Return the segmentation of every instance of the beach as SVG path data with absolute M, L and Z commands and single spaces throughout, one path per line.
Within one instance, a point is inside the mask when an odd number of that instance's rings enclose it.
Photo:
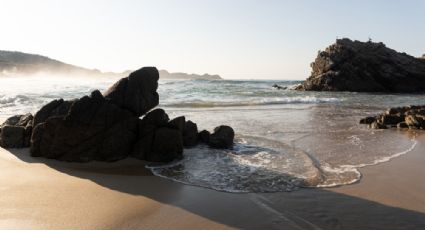
M 134 159 L 127 159 L 113 163 L 92 162 L 83 164 L 29 157 L 29 149 L 0 149 L 0 191 L 0 229 L 203 229 L 227 229 L 232 228 L 255 229 L 425 229 L 425 185 L 422 180 L 425 176 L 425 135 L 418 135 L 417 144 L 411 152 L 385 163 L 361 168 L 362 179 L 355 184 L 330 188 L 304 188 L 291 192 L 263 193 L 231 193 L 177 183 L 151 174 L 144 166 L 144 162 Z

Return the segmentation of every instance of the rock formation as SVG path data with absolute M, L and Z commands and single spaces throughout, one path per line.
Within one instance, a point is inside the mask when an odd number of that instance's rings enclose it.
M 93 91 L 91 95 L 68 101 L 62 99 L 54 100 L 42 107 L 34 116 L 30 114 L 10 117 L 0 128 L 0 146 L 8 148 L 15 148 L 30 147 L 31 157 L 43 157 L 73 162 L 102 161 L 116 161 L 131 156 L 144 160 L 154 162 L 167 162 L 182 158 L 183 147 L 191 147 L 200 143 L 204 143 L 216 148 L 230 148 L 233 143 L 234 134 L 233 129 L 227 126 L 221 126 L 211 137 L 204 131 L 198 134 L 197 125 L 191 121 L 187 121 L 183 116 L 170 120 L 165 111 L 161 109 L 150 110 L 157 106 L 159 102 L 159 97 L 157 92 L 159 75 L 157 69 L 153 67 L 145 67 L 132 73 L 126 78 L 121 79 L 107 90 L 103 95 L 97 90 Z
M 297 90 L 326 91 L 344 91 L 367 92 L 396 92 L 400 93 L 425 92 L 425 60 L 401 53 L 386 47 L 383 43 L 353 41 L 345 38 L 346 39 L 338 39 L 335 44 L 331 45 L 324 51 L 319 51 L 315 60 L 311 65 L 312 71 L 311 76 L 298 87 Z
M 420 106 L 411 106 L 391 108 L 384 113 L 380 114 L 375 117 L 367 117 L 360 120 L 360 124 L 368 124 L 370 128 L 378 129 L 397 128 L 401 129 L 405 128 L 414 129 L 425 129 L 425 105 Z

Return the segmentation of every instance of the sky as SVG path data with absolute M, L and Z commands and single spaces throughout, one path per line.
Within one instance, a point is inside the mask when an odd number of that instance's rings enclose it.
M 0 50 L 13 50 L 44 55 L 68 63 L 84 67 L 116 72 L 148 66 L 154 66 L 174 72 L 202 73 L 217 74 L 228 79 L 304 79 L 310 75 L 310 63 L 314 60 L 318 50 L 323 50 L 338 38 L 346 37 L 367 42 L 369 36 L 374 41 L 384 42 L 388 47 L 416 56 L 420 56 L 425 53 L 425 1 L 419 0 L 292 0 L 160 0 L 119 0 L 115 1 L 85 0 L 60 1 L 56 0 L 0 0 Z

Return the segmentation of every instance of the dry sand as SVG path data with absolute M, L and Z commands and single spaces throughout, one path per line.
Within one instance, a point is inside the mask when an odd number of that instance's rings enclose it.
M 29 157 L 28 149 L 14 150 L 0 149 L 0 229 L 186 229 L 222 229 L 233 228 L 256 229 L 425 229 L 425 136 L 420 136 L 416 147 L 412 152 L 386 163 L 361 169 L 363 176 L 361 182 L 351 185 L 328 189 L 304 189 L 289 193 L 249 194 L 231 194 L 177 183 L 151 175 L 144 167 L 141 161 L 130 159 L 114 163 L 96 163 L 79 164 Z

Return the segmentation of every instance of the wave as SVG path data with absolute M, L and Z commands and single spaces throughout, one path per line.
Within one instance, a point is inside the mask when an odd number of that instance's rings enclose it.
M 417 140 L 412 140 L 412 145 L 407 149 L 403 151 L 396 153 L 392 154 L 392 155 L 379 158 L 370 163 L 359 164 L 355 165 L 341 165 L 337 167 L 332 167 L 325 164 L 320 166 L 323 170 L 324 174 L 333 174 L 339 177 L 343 174 L 348 173 L 355 173 L 356 177 L 349 180 L 343 181 L 333 182 L 329 178 L 316 187 L 333 187 L 337 186 L 353 184 L 360 180 L 361 176 L 359 169 L 364 167 L 377 165 L 383 163 L 387 162 L 393 159 L 401 156 L 406 154 L 410 152 L 415 148 L 417 144 Z
M 292 104 L 314 104 L 331 103 L 335 103 L 343 101 L 337 98 L 321 98 L 309 96 L 303 97 L 291 97 L 275 98 L 255 99 L 247 101 L 211 101 L 195 100 L 183 102 L 164 103 L 163 106 L 184 108 L 187 107 L 201 108 L 216 107 L 227 107 L 250 106 L 269 105 Z
M 23 95 L 17 95 L 15 96 L 0 96 L 0 105 L 11 104 L 18 102 L 25 102 L 30 101 L 30 97 Z

